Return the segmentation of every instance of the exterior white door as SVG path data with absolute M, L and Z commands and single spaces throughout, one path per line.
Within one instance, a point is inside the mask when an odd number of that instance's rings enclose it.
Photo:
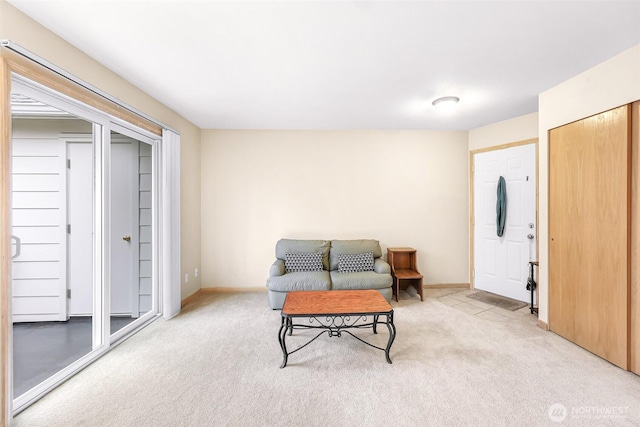
M 111 154 L 111 162 L 112 166 L 110 187 L 111 193 L 111 314 L 137 317 L 137 310 L 134 306 L 138 299 L 137 290 L 138 273 L 134 261 L 135 249 L 138 243 L 137 231 L 138 227 L 138 142 L 129 138 L 123 138 L 119 135 L 112 133 Z
M 132 290 L 137 271 L 133 263 L 134 256 L 132 249 L 137 239 L 138 179 L 138 142 L 128 138 L 128 142 L 119 142 L 111 144 L 111 158 L 113 172 L 111 176 L 111 266 L 111 314 L 138 317 L 137 300 L 137 286 Z M 75 142 L 69 143 L 67 149 L 70 166 L 67 172 L 68 178 L 68 217 L 70 232 L 68 237 L 69 253 L 69 315 L 74 316 L 91 315 L 93 308 L 93 274 L 92 270 L 93 226 L 92 201 L 93 197 L 92 144 Z M 123 240 L 124 236 L 131 236 L 130 240 Z
M 537 233 L 536 224 L 536 148 L 535 143 L 503 149 L 474 154 L 474 288 L 522 301 L 530 301 L 532 295 L 526 288 L 529 266 L 528 262 L 534 260 L 536 255 L 535 238 Z M 497 187 L 500 176 L 504 176 L 506 183 L 506 221 L 503 235 L 498 238 L 496 220 Z

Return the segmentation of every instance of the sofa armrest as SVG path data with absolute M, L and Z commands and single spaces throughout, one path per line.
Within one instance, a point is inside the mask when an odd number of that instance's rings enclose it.
M 271 265 L 269 276 L 272 277 L 277 276 L 281 276 L 285 274 L 285 267 L 284 260 L 279 259 L 275 259 L 277 260 Z
M 385 261 L 380 258 L 375 258 L 374 261 L 374 271 L 379 274 L 389 274 L 391 273 L 391 269 L 389 264 Z

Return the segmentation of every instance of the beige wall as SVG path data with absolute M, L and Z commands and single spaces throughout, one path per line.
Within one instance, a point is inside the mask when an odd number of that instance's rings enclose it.
M 329 239 L 372 238 L 380 240 L 384 253 L 389 246 L 410 246 L 418 249 L 419 267 L 427 284 L 452 283 L 469 283 L 467 132 L 403 131 L 250 131 L 202 130 L 202 287 L 264 287 L 274 256 L 275 243 L 279 238 Z
M 548 151 L 548 130 L 640 99 L 640 44 L 630 49 L 557 86 L 542 93 L 539 97 L 539 233 L 539 259 L 540 263 L 539 290 L 539 319 L 548 323 Z
M 181 294 L 183 298 L 193 293 L 200 288 L 200 278 L 194 278 L 194 269 L 200 265 L 200 129 L 117 75 L 16 9 L 4 0 L 0 0 L 0 39 L 8 39 L 117 98 L 178 131 L 181 135 L 181 253 L 182 279 L 187 271 L 191 277 L 188 284 L 182 284 Z M 157 67 L 162 64 L 152 64 Z
M 537 138 L 538 136 L 538 113 L 532 113 L 481 127 L 469 131 L 469 151 L 477 150 L 510 143 Z

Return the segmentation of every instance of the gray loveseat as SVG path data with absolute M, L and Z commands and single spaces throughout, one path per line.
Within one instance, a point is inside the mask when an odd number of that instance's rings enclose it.
M 287 292 L 292 291 L 377 289 L 389 302 L 392 297 L 392 278 L 389 264 L 382 259 L 382 250 L 377 240 L 308 240 L 280 239 L 275 246 L 276 259 L 271 267 L 267 283 L 269 302 L 271 309 L 282 309 Z

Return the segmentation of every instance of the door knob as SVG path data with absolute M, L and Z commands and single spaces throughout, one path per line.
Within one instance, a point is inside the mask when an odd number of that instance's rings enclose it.
M 129 235 L 124 235 L 122 239 L 128 242 L 131 240 L 131 236 Z
M 533 240 L 534 239 L 534 235 L 532 234 L 528 234 L 527 237 L 529 240 Z

